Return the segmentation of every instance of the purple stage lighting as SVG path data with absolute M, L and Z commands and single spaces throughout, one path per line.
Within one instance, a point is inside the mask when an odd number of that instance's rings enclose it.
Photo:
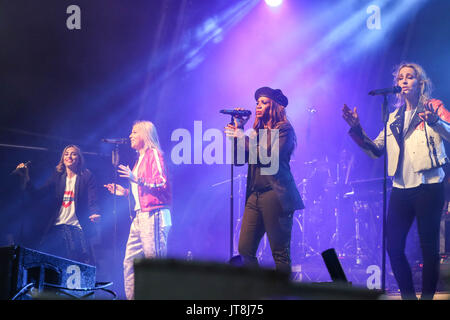
M 283 0 L 265 0 L 266 4 L 272 7 L 276 7 L 282 4 Z

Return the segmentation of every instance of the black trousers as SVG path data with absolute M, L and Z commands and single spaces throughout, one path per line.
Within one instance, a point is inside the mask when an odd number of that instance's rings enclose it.
M 251 266 L 258 266 L 258 261 L 256 257 L 256 253 L 260 242 L 266 232 L 275 264 L 277 271 L 291 273 L 290 245 L 293 216 L 293 212 L 283 212 L 281 205 L 276 194 L 273 190 L 263 192 L 253 192 L 248 199 L 245 208 L 240 233 L 238 249 L 244 265 Z
M 79 227 L 63 224 L 62 225 L 54 225 L 44 237 L 41 243 L 40 248 L 43 252 L 47 253 L 71 260 L 88 264 L 95 265 L 95 260 L 88 240 L 84 235 L 83 231 Z
M 416 299 L 416 293 L 413 283 L 412 272 L 405 253 L 406 239 L 414 220 L 417 220 L 418 233 L 421 249 L 423 261 L 422 280 L 422 299 L 432 299 L 435 293 L 439 276 L 439 241 L 440 221 L 445 200 L 444 195 L 444 186 L 442 182 L 437 184 L 423 184 L 418 187 L 406 189 L 393 188 L 391 193 L 386 224 L 386 245 L 393 273 L 399 287 L 401 293 L 402 299 Z

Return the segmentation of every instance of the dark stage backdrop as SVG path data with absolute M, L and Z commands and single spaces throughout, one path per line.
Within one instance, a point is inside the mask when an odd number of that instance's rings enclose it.
M 96 245 L 99 281 L 114 281 L 121 295 L 122 260 L 130 222 L 127 201 L 118 197 L 116 204 L 116 220 L 113 215 L 113 198 L 102 186 L 115 178 L 111 158 L 113 145 L 101 142 L 102 138 L 128 137 L 134 120 L 150 120 L 156 125 L 168 167 L 173 188 L 173 226 L 168 251 L 171 257 L 184 258 L 190 250 L 195 259 L 226 262 L 229 258 L 230 166 L 225 163 L 225 138 L 219 134 L 230 119 L 218 110 L 239 107 L 254 110 L 254 91 L 261 86 L 281 88 L 289 98 L 288 115 L 296 130 L 298 143 L 291 165 L 299 189 L 305 192 L 308 206 L 303 224 L 308 230 L 306 241 L 313 253 L 332 246 L 349 260 L 342 260 L 351 271 L 355 261 L 355 215 L 360 214 L 364 222 L 363 255 L 371 257 L 366 264 L 380 265 L 379 234 L 383 161 L 370 159 L 357 148 L 347 135 L 347 126 L 340 116 L 343 103 L 358 107 L 362 124 L 370 136 L 375 137 L 381 129 L 381 98 L 366 95 L 371 89 L 393 86 L 392 72 L 395 65 L 404 60 L 416 62 L 423 66 L 435 85 L 434 96 L 449 105 L 450 97 L 448 74 L 449 66 L 450 2 L 446 0 L 399 0 L 395 1 L 369 0 L 285 0 L 281 6 L 273 8 L 258 0 L 91 0 L 87 1 L 45 0 L 38 1 L 0 0 L 0 225 L 1 245 L 16 243 L 35 248 L 38 238 L 33 225 L 46 202 L 31 203 L 21 194 L 17 176 L 9 174 L 19 162 L 31 161 L 31 175 L 36 185 L 43 183 L 58 162 L 62 149 L 69 144 L 78 144 L 85 153 L 88 168 L 95 172 L 103 217 Z M 243 207 L 246 167 L 235 168 L 234 199 L 234 218 L 236 239 Z M 300 264 L 305 257 L 300 249 L 300 216 L 294 225 L 292 251 L 294 264 Z M 329 281 L 324 265 L 320 263 L 309 271 L 309 280 Z M 120 163 L 132 165 L 136 156 L 128 145 L 120 145 Z M 185 154 L 191 163 L 178 163 L 173 151 L 181 142 L 186 143 Z M 341 224 L 338 232 L 340 243 L 333 242 L 337 216 Z M 267 248 L 261 252 L 262 262 L 270 265 Z M 338 207 L 335 196 L 349 195 Z M 352 280 L 365 285 L 366 274 L 363 270 L 362 278 Z M 359 198 L 352 198 L 352 192 L 365 194 Z M 208 162 L 208 155 L 215 157 L 215 163 Z M 175 134 L 185 133 L 183 142 Z M 410 259 L 420 259 L 415 251 Z M 348 183 L 342 187 L 337 187 L 339 181 Z

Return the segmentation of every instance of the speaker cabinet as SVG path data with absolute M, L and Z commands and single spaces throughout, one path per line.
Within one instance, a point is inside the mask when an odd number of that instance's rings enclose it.
M 251 300 L 272 299 L 276 300 L 295 299 L 378 299 L 382 293 L 372 290 L 360 288 L 355 288 L 339 283 L 299 283 L 291 281 L 288 276 L 269 269 L 259 268 L 250 268 L 210 262 L 192 261 L 186 261 L 171 259 L 141 259 L 135 261 L 135 300 Z
M 76 299 L 85 298 L 90 298 L 94 296 L 94 290 L 76 290 L 94 288 L 96 283 L 96 268 L 92 266 L 19 246 L 9 246 L 7 247 L 0 247 L 0 299 L 5 300 L 13 299 L 18 300 L 43 299 L 47 298 L 52 299 L 59 298 L 63 299 L 72 298 Z

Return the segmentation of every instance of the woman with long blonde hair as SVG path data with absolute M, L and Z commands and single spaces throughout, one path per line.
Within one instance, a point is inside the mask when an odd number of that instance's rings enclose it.
M 388 175 L 393 177 L 393 187 L 390 195 L 386 228 L 386 245 L 392 269 L 403 299 L 417 299 L 413 283 L 412 272 L 405 253 L 406 239 L 414 220 L 417 221 L 418 231 L 423 260 L 421 299 L 433 299 L 436 289 L 439 273 L 439 236 L 440 220 L 445 199 L 443 182 L 445 173 L 442 167 L 449 162 L 444 145 L 444 140 L 450 141 L 450 114 L 441 101 L 431 98 L 431 82 L 422 67 L 415 63 L 404 62 L 397 66 L 394 73 L 394 85 L 401 87 L 401 91 L 397 94 L 396 109 L 390 113 L 387 124 L 386 145 L 384 143 L 384 130 L 372 141 L 362 129 L 356 107 L 352 110 L 344 104 L 343 117 L 350 127 L 350 136 L 368 155 L 374 158 L 380 157 L 386 149 L 388 160 Z
M 393 86 L 399 86 L 399 80 L 400 70 L 404 68 L 410 68 L 414 70 L 418 84 L 417 90 L 418 102 L 419 105 L 424 105 L 433 98 L 431 97 L 433 86 L 431 81 L 428 77 L 425 71 L 421 66 L 416 63 L 408 62 L 404 62 L 395 67 L 393 74 Z M 405 104 L 407 97 L 404 91 L 402 91 L 396 94 L 396 101 L 393 105 L 398 108 Z
M 112 193 L 121 196 L 127 196 L 134 203 L 132 219 L 123 265 L 124 269 L 124 286 L 127 299 L 134 299 L 134 274 L 133 261 L 138 258 L 164 258 L 167 254 L 167 245 L 169 232 L 172 224 L 170 208 L 171 204 L 171 192 L 162 151 L 160 146 L 156 128 L 151 121 L 136 121 L 133 126 L 129 137 L 132 148 L 136 150 L 139 157 L 132 170 L 129 166 L 119 165 L 118 171 L 121 177 L 129 179 L 130 188 L 125 188 L 120 185 L 108 184 L 104 186 Z

